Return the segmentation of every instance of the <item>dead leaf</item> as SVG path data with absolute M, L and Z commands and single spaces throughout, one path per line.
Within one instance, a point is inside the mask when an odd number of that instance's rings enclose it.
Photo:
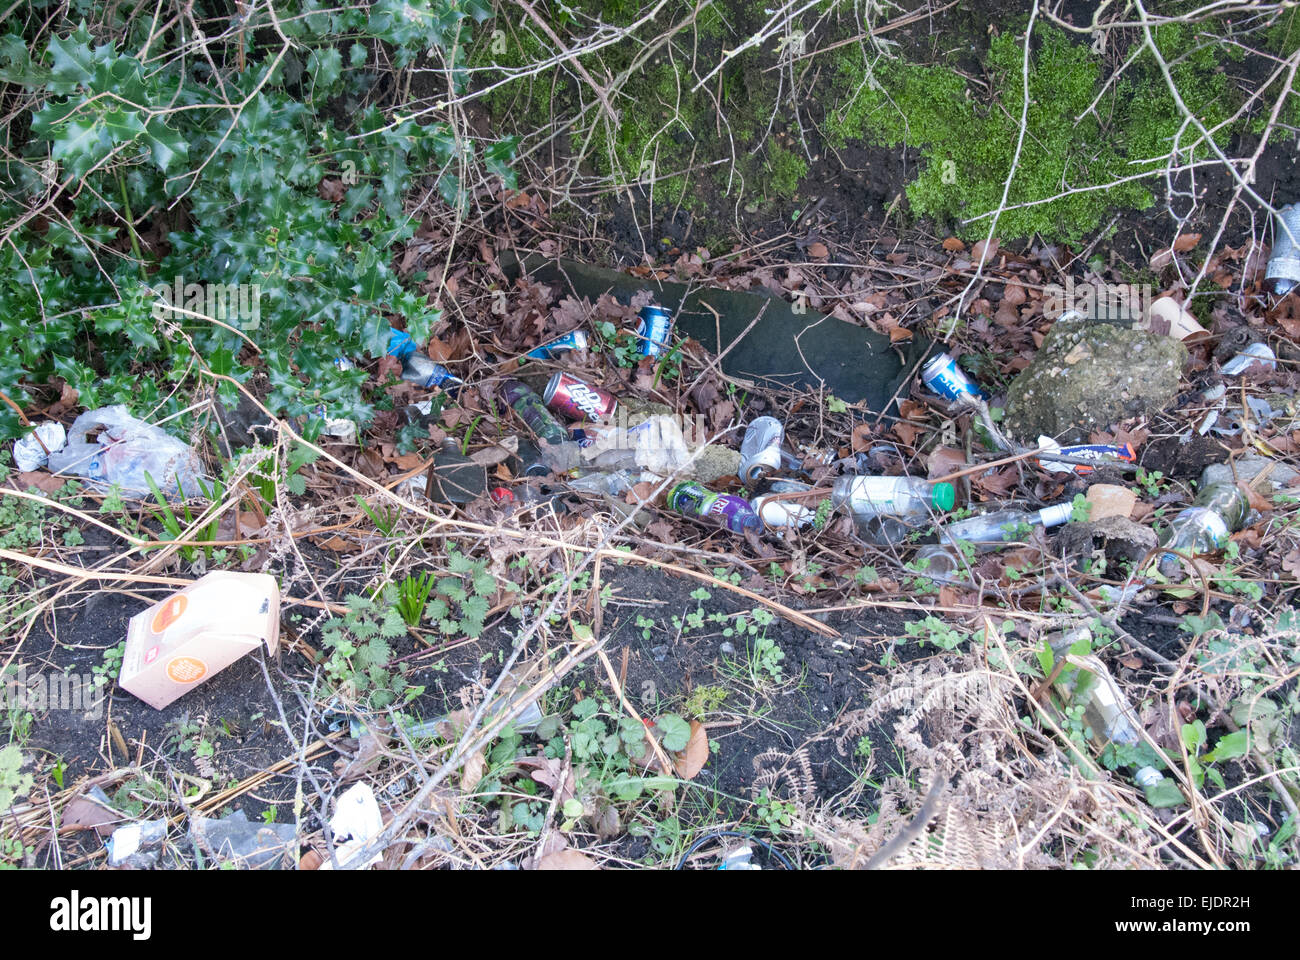
M 698 720 L 691 720 L 690 725 L 691 733 L 687 744 L 684 749 L 673 754 L 674 768 L 679 778 L 686 780 L 693 779 L 707 762 L 709 755 L 709 743 L 706 730 Z
M 1172 247 L 1175 252 L 1184 253 L 1194 248 L 1199 242 L 1201 238 L 1201 233 L 1189 233 L 1179 235 L 1174 242 Z
M 536 869 L 541 870 L 596 870 L 600 869 L 596 863 L 584 854 L 572 849 L 567 849 L 548 854 L 538 861 Z
M 466 760 L 462 772 L 460 787 L 463 793 L 472 793 L 481 780 L 486 769 L 486 760 L 482 750 L 478 750 Z
M 851 448 L 853 453 L 866 452 L 871 446 L 874 429 L 870 423 L 862 422 L 854 426 L 851 433 Z
M 990 241 L 978 241 L 971 249 L 971 257 L 973 262 L 978 263 L 983 257 L 986 264 L 991 263 L 998 252 L 999 246 L 999 242 L 996 238 Z
M 26 491 L 28 487 L 33 486 L 45 493 L 52 494 L 58 491 L 68 481 L 67 477 L 57 476 L 45 471 L 32 471 L 17 474 L 16 479 L 19 490 Z
M 950 447 L 941 446 L 936 448 L 929 454 L 928 469 L 929 478 L 945 476 L 962 469 L 967 466 L 965 453 L 961 450 Z
M 362 548 L 360 544 L 345 539 L 338 535 L 334 535 L 324 540 L 315 540 L 316 545 L 324 549 L 340 553 L 356 553 L 361 552 Z

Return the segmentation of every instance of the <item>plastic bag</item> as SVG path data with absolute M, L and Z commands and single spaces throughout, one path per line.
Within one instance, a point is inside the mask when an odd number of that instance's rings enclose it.
M 169 497 L 176 496 L 178 484 L 186 497 L 203 495 L 199 483 L 203 476 L 199 459 L 193 450 L 161 429 L 132 417 L 124 405 L 116 405 L 82 413 L 71 425 L 67 446 L 49 456 L 50 472 L 83 477 L 94 483 L 106 486 L 117 485 L 122 491 L 146 495 L 152 494 L 145 473 L 149 474 L 160 490 Z M 86 433 L 101 429 L 96 442 L 86 442 Z
M 64 427 L 58 422 L 46 422 L 37 426 L 32 433 L 16 441 L 13 450 L 13 458 L 16 468 L 22 472 L 30 472 L 45 466 L 47 462 L 47 450 L 56 451 L 64 445 L 66 438 Z

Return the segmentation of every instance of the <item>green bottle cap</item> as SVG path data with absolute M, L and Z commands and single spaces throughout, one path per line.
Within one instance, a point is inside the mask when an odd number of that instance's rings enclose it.
M 932 491 L 932 504 L 936 510 L 947 511 L 953 509 L 955 505 L 955 488 L 953 484 L 946 482 L 934 484 Z

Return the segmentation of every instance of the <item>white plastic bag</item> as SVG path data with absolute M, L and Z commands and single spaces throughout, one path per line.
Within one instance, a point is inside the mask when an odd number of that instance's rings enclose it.
M 16 441 L 13 450 L 13 461 L 18 470 L 22 472 L 30 472 L 45 466 L 47 462 L 46 450 L 53 452 L 63 447 L 66 441 L 65 430 L 61 423 L 51 421 L 39 424 L 32 433 Z
M 48 466 L 51 472 L 83 477 L 95 484 L 106 486 L 117 485 L 123 492 L 150 495 L 151 491 L 145 475 L 149 474 L 160 490 L 169 497 L 176 496 L 178 484 L 186 497 L 202 495 L 199 482 L 203 475 L 199 459 L 193 450 L 161 429 L 131 416 L 124 405 L 116 405 L 82 413 L 68 430 L 68 444 L 59 451 L 51 453 Z M 101 430 L 96 441 L 86 442 L 86 433 L 97 429 Z

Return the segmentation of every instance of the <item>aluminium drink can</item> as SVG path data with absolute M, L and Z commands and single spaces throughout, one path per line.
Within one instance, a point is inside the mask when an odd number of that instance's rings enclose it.
M 765 474 L 781 469 L 783 462 L 781 446 L 784 438 L 784 426 L 778 419 L 768 416 L 761 416 L 752 421 L 746 429 L 741 446 L 740 478 L 746 485 L 752 485 Z
M 951 402 L 969 403 L 983 399 L 980 389 L 958 365 L 955 359 L 947 351 L 937 355 L 927 362 L 921 371 L 922 382 L 930 391 Z
M 644 356 L 659 356 L 667 350 L 670 344 L 670 334 L 673 323 L 671 312 L 664 307 L 649 304 L 639 311 L 640 320 L 636 329 L 639 353 Z
M 543 403 L 553 411 L 575 420 L 605 420 L 612 417 L 617 407 L 617 399 L 609 392 L 591 385 L 570 373 L 556 372 L 549 381 L 542 396 Z

